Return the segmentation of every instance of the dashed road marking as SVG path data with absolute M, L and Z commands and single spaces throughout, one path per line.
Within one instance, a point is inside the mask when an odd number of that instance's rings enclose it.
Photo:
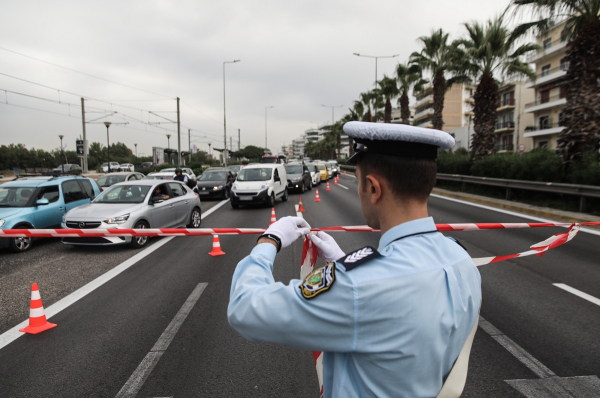
M 565 284 L 559 283 L 554 283 L 553 285 L 568 292 L 573 294 L 590 302 L 599 306 L 600 306 L 600 299 L 574 288 Z
M 196 303 L 207 286 L 207 283 L 199 283 L 157 341 L 154 346 L 141 362 L 125 384 L 117 394 L 115 398 L 135 397 L 162 356 Z
M 164 238 L 108 271 L 94 280 L 83 286 L 45 309 L 46 317 L 48 319 L 62 311 L 78 301 L 123 272 L 164 245 L 171 241 L 175 236 Z M 27 326 L 30 320 L 26 320 L 6 331 L 0 337 L 0 349 L 1 349 L 26 333 L 18 331 Z M 211 208 L 200 216 L 204 219 L 228 202 L 228 200 L 224 200 Z
M 349 188 L 343 185 L 338 183 L 338 186 L 347 190 L 349 189 Z

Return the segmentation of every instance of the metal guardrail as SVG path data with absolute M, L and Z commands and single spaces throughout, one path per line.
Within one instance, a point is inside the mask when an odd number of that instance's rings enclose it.
M 506 189 L 506 200 L 511 200 L 512 189 L 517 189 L 551 193 L 572 195 L 580 197 L 580 201 L 579 212 L 585 212 L 586 201 L 586 197 L 600 198 L 600 187 L 595 186 L 571 184 L 517 180 L 457 175 L 437 173 L 437 180 L 462 182 L 461 191 L 465 190 L 466 184 L 486 185 L 491 186 L 501 187 Z

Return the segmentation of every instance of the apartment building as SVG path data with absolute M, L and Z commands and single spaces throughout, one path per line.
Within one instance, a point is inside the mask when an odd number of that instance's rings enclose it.
M 499 97 L 496 110 L 497 114 L 497 121 L 495 130 L 496 140 L 495 151 L 500 152 L 527 151 L 533 149 L 533 140 L 525 136 L 527 127 L 532 125 L 533 121 L 533 116 L 529 113 L 524 113 L 526 105 L 534 100 L 535 96 L 534 90 L 526 87 L 528 83 L 521 81 L 512 81 L 501 84 L 498 90 Z
M 455 84 L 445 94 L 444 108 L 442 113 L 444 122 L 443 131 L 450 131 L 467 125 L 469 121 L 469 115 L 472 111 L 473 107 L 473 99 L 474 87 L 466 84 Z M 416 101 L 414 105 L 415 111 L 413 125 L 421 127 L 429 128 L 433 127 L 432 121 L 434 112 L 433 107 L 433 86 L 429 86 L 416 95 Z
M 402 123 L 401 114 L 401 110 L 398 106 L 398 108 L 393 108 L 392 110 L 391 119 L 391 123 L 400 124 Z M 410 109 L 409 124 L 413 125 L 415 113 L 415 108 L 410 106 L 409 111 Z
M 566 103 L 566 89 L 567 85 L 566 76 L 568 65 L 566 58 L 566 48 L 569 37 L 565 30 L 565 22 L 559 22 L 545 35 L 539 36 L 537 40 L 542 49 L 528 56 L 527 62 L 534 63 L 537 77 L 535 81 L 528 82 L 525 87 L 535 89 L 534 100 L 526 104 L 524 112 L 532 115 L 532 124 L 526 127 L 524 137 L 532 139 L 532 148 L 545 147 L 552 149 L 556 149 L 558 135 L 564 128 L 562 117 L 562 112 Z

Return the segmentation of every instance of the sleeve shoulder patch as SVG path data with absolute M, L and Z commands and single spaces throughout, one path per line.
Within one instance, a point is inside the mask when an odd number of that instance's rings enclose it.
M 368 246 L 350 253 L 343 258 L 338 261 L 349 271 L 373 259 L 380 257 L 380 253 L 372 247 Z
M 299 287 L 301 291 L 302 295 L 305 299 L 311 299 L 323 292 L 329 290 L 335 281 L 335 262 L 330 262 L 323 267 L 315 270 L 308 275 L 306 277 L 300 285 Z

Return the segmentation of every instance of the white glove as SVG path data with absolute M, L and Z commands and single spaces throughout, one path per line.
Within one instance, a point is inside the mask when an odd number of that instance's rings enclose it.
M 317 233 L 310 236 L 311 241 L 318 247 L 318 256 L 327 262 L 335 261 L 345 256 L 345 253 L 341 250 L 339 246 L 336 242 L 331 236 L 324 232 L 318 231 Z
M 284 248 L 288 246 L 300 237 L 310 233 L 310 226 L 303 218 L 287 216 L 289 217 L 284 217 L 274 223 L 266 230 L 265 234 L 271 234 L 277 236 L 281 241 L 281 248 Z

